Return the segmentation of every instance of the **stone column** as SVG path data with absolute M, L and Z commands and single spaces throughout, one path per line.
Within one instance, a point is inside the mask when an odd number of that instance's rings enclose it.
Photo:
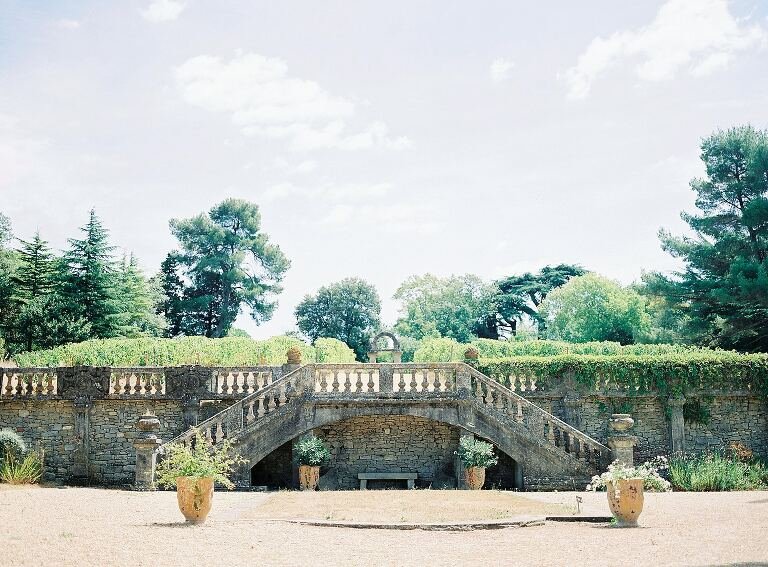
M 608 443 L 613 455 L 613 461 L 617 461 L 629 467 L 633 467 L 634 459 L 633 450 L 637 443 L 637 437 L 630 434 L 630 431 L 634 424 L 634 421 L 629 414 L 612 414 L 609 423 L 610 435 L 608 439 Z
M 149 491 L 156 489 L 154 482 L 157 454 L 157 450 L 161 444 L 161 440 L 157 437 L 156 433 L 159 429 L 160 425 L 159 419 L 148 410 L 136 423 L 136 427 L 140 432 L 134 440 L 133 443 L 136 453 L 135 475 L 134 490 Z
M 683 396 L 668 399 L 667 404 L 670 411 L 670 440 L 671 444 L 670 451 L 671 454 L 679 454 L 685 452 L 685 428 L 683 408 L 686 400 Z

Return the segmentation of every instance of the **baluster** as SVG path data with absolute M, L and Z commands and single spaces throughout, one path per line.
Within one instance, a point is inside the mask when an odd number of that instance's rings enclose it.
M 332 386 L 332 392 L 334 393 L 338 393 L 339 391 L 339 386 L 338 371 L 334 369 L 333 373 Z
M 222 424 L 222 421 L 218 421 L 216 427 L 216 436 L 215 443 L 219 443 L 223 441 L 224 436 L 224 432 Z
M 327 382 L 326 371 L 321 370 L 320 373 L 320 392 L 324 394 L 327 390 L 328 385 Z
M 433 374 L 432 387 L 432 392 L 437 393 L 441 392 L 441 382 L 444 381 L 444 377 L 446 372 L 445 370 L 435 370 Z
M 31 396 L 32 394 L 32 385 L 33 375 L 26 375 L 24 382 L 25 386 L 25 392 L 26 396 Z
M 455 370 L 450 370 L 445 372 L 444 377 L 443 383 L 444 387 L 444 391 L 448 392 L 453 390 L 453 386 L 455 382 L 454 377 Z
M 41 396 L 43 393 L 43 384 L 42 384 L 44 373 L 34 373 L 34 392 L 35 396 Z
M 141 387 L 141 377 L 140 373 L 136 373 L 132 372 L 131 375 L 131 380 L 133 388 L 133 394 L 137 396 L 140 395 Z
M 254 401 L 250 401 L 248 405 L 248 412 L 246 418 L 246 422 L 247 424 L 251 424 L 256 418 L 253 408 L 254 408 Z
M 53 378 L 53 374 L 52 373 L 48 373 L 46 374 L 47 380 L 47 394 L 51 396 L 54 392 Z
M 268 406 L 268 412 L 271 412 L 275 410 L 277 406 L 276 401 L 276 397 L 274 393 L 275 392 L 272 392 L 268 394 L 269 401 Z
M 260 418 L 264 416 L 266 412 L 265 397 L 262 393 L 258 398 L 256 402 L 257 404 L 257 414 L 258 418 Z
M 399 376 L 398 387 L 398 392 L 404 392 L 405 390 L 406 383 L 405 382 L 405 375 L 404 371 L 400 370 L 401 371 L 398 371 Z
M 422 372 L 421 390 L 419 390 L 423 393 L 427 393 L 428 392 L 429 382 L 429 373 L 430 373 L 429 369 L 423 369 Z
M 21 375 L 14 373 L 12 378 L 15 379 L 14 386 L 14 391 L 15 395 L 19 396 L 23 396 L 23 379 Z
M 372 370 L 368 372 L 368 380 L 367 387 L 368 387 L 367 391 L 370 392 L 374 392 L 375 384 L 373 378 L 373 372 Z
M 233 395 L 237 395 L 239 391 L 239 383 L 242 378 L 242 372 L 232 372 L 232 386 L 231 390 Z
M 350 393 L 352 388 L 351 378 L 349 369 L 344 371 L 344 376 L 343 389 L 344 393 Z
M 505 405 L 501 391 L 496 390 L 495 401 L 495 406 L 498 411 L 503 413 L 505 408 Z
M 284 383 L 280 385 L 279 390 L 279 403 L 281 407 L 287 403 L 287 397 L 286 395 L 287 391 L 287 387 L 285 383 Z
M 409 388 L 409 392 L 413 395 L 416 391 L 417 385 L 416 376 L 416 372 L 414 369 L 414 371 L 410 373 L 411 381 L 410 379 Z
M 522 401 L 519 399 L 517 399 L 517 409 L 516 418 L 515 418 L 518 423 L 522 423 L 523 422 L 523 418 Z
M 362 372 L 359 368 L 356 373 L 357 377 L 357 380 L 355 386 L 355 391 L 356 393 L 360 393 L 363 391 Z
M 116 371 L 115 376 L 116 389 L 115 392 L 117 394 L 130 395 L 130 386 L 128 378 L 125 374 Z
M 207 426 L 209 427 L 206 427 L 205 437 L 207 441 L 209 444 L 213 444 L 212 431 L 212 426 Z
M 577 459 L 582 457 L 582 443 L 580 439 L 575 436 L 571 436 L 571 444 L 572 452 Z
M 555 445 L 555 436 L 553 426 L 553 424 L 551 420 L 547 420 L 547 428 L 548 426 L 547 437 L 548 441 L 553 445 Z
M 494 388 L 493 388 L 489 385 L 486 386 L 485 404 L 489 405 L 493 405 L 494 404 L 493 397 L 493 392 Z
M 223 395 L 224 394 L 228 394 L 230 391 L 230 387 L 229 382 L 230 372 L 227 372 L 227 373 L 223 375 L 222 390 Z
M 478 378 L 475 381 L 475 395 L 476 399 L 480 404 L 484 404 L 483 387 L 481 382 Z
M 9 375 L 4 372 L 3 371 L 2 378 L 4 381 L 5 379 L 5 392 L 7 396 L 11 396 L 12 394 L 12 385 L 13 374 Z M 0 386 L 2 386 L 2 383 L 0 383 Z

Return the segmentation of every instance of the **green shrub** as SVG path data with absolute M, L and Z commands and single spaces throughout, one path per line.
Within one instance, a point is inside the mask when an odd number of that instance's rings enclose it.
M 461 438 L 457 453 L 464 466 L 468 468 L 475 467 L 483 467 L 485 468 L 497 465 L 498 459 L 495 454 L 493 445 L 487 442 L 469 436 Z
M 285 363 L 287 350 L 295 345 L 302 351 L 302 361 L 309 363 L 318 361 L 342 363 L 354 361 L 354 353 L 342 342 L 335 339 L 321 339 L 318 346 L 313 347 L 294 337 L 281 336 L 263 340 L 256 340 L 244 337 L 228 337 L 217 339 L 202 337 L 185 337 L 173 339 L 155 338 L 113 339 L 92 340 L 64 345 L 48 350 L 21 353 L 14 358 L 19 366 L 34 366 L 47 367 L 80 365 L 99 366 L 178 366 L 182 365 L 231 366 L 281 365 Z
M 0 481 L 11 484 L 35 484 L 41 479 L 43 471 L 43 457 L 35 451 L 30 451 L 22 457 L 18 457 L 13 453 L 8 453 L 0 466 Z
M 219 484 L 231 489 L 234 485 L 229 478 L 235 466 L 245 462 L 243 458 L 231 455 L 231 445 L 228 440 L 216 445 L 211 445 L 198 431 L 195 435 L 193 446 L 189 446 L 177 443 L 171 443 L 164 447 L 164 454 L 157 468 L 156 476 L 158 485 L 163 487 L 172 488 L 176 487 L 177 478 L 182 477 L 204 478 L 209 477 Z
M 2 429 L 0 432 L 0 465 L 8 458 L 20 459 L 27 451 L 26 445 L 22 438 L 15 432 L 9 429 Z
M 322 465 L 330 459 L 330 452 L 323 442 L 317 437 L 312 436 L 298 442 L 295 447 L 296 457 L 299 465 L 318 466 Z
M 742 462 L 735 458 L 718 452 L 709 452 L 701 454 L 678 456 L 671 459 L 669 465 L 669 478 L 676 490 L 693 491 L 715 491 L 754 490 L 768 488 L 768 467 L 758 461 Z
M 460 343 L 453 339 L 447 338 L 422 339 L 420 346 L 414 353 L 413 358 L 414 362 L 456 362 L 463 361 L 463 356 L 467 346 Z

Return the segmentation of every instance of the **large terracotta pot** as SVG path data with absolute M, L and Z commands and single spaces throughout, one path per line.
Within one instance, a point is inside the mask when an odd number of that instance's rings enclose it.
M 642 511 L 644 502 L 643 479 L 639 478 L 607 481 L 607 491 L 610 509 L 616 521 L 617 527 L 637 527 L 637 520 Z
M 470 467 L 465 469 L 465 478 L 467 486 L 471 490 L 481 490 L 485 482 L 485 474 L 486 470 L 485 467 Z
M 307 490 L 312 491 L 316 490 L 319 482 L 320 470 L 320 466 L 303 465 L 299 465 L 299 478 L 301 490 Z
M 214 489 L 214 483 L 213 478 L 207 477 L 179 477 L 176 479 L 177 485 L 177 499 L 179 507 L 187 522 L 194 524 L 200 524 L 204 522 L 208 515 L 211 509 Z

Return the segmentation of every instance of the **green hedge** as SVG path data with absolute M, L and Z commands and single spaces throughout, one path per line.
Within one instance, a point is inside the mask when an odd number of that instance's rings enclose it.
M 314 347 L 294 338 L 281 336 L 259 341 L 249 338 L 233 337 L 214 339 L 202 337 L 187 337 L 175 339 L 151 338 L 93 340 L 65 345 L 48 350 L 21 353 L 13 359 L 20 366 L 67 366 L 80 365 L 103 366 L 172 366 L 198 364 L 208 366 L 253 366 L 261 364 L 278 365 L 285 363 L 287 350 L 294 345 L 302 349 L 302 362 L 353 362 L 355 358 L 354 352 L 344 343 L 335 339 L 319 339 Z
M 465 350 L 471 346 L 477 350 L 480 358 L 500 358 L 524 356 L 548 357 L 562 355 L 590 355 L 613 356 L 631 355 L 640 356 L 705 353 L 703 354 L 720 353 L 727 354 L 728 351 L 719 351 L 684 345 L 664 345 L 648 344 L 624 345 L 614 342 L 602 342 L 570 343 L 561 341 L 545 340 L 505 341 L 486 339 L 477 339 L 469 343 L 460 343 L 450 338 L 424 339 L 414 354 L 414 361 L 419 362 L 440 362 L 463 361 Z
M 546 390 L 570 376 L 587 390 L 606 389 L 605 380 L 609 381 L 607 388 L 639 393 L 656 392 L 663 395 L 675 395 L 698 389 L 729 390 L 742 390 L 750 387 L 758 393 L 768 395 L 768 354 L 743 354 L 715 351 L 702 351 L 683 354 L 635 355 L 562 355 L 546 357 L 525 356 L 499 359 L 479 359 L 478 369 L 502 383 L 508 383 L 508 376 L 536 376 L 538 390 Z

